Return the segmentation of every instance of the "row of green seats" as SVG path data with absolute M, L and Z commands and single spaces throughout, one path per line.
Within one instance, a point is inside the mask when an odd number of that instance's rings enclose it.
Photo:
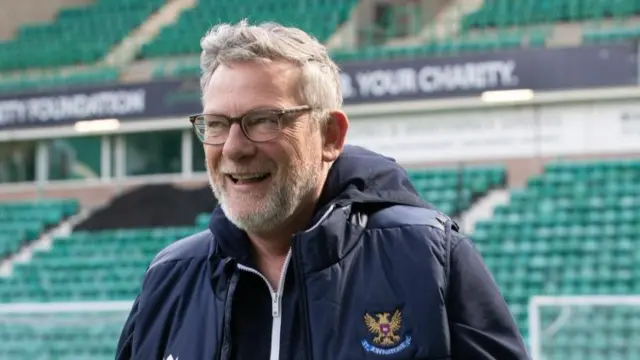
M 95 69 L 84 70 L 67 73 L 63 73 L 55 71 L 41 74 L 31 74 L 27 73 L 18 75 L 0 77 L 0 92 L 11 93 L 15 93 L 38 90 L 45 90 L 57 88 L 99 84 L 109 83 L 118 81 L 119 75 L 119 70 L 112 68 L 99 68 Z
M 79 7 L 67 8 L 61 10 L 56 18 L 50 23 L 25 25 L 18 29 L 16 39 L 0 44 L 0 70 L 19 70 L 29 68 L 48 68 L 89 63 L 95 62 L 104 56 L 112 47 L 146 19 L 151 13 L 163 5 L 164 0 L 149 0 L 121 1 L 101 0 L 97 3 Z
M 577 183 L 581 185 L 589 185 L 608 186 L 615 187 L 616 185 L 611 183 L 633 183 L 640 174 L 640 171 L 635 169 L 623 170 L 609 169 L 607 170 L 594 170 L 588 173 L 570 172 L 552 172 L 530 178 L 527 184 L 530 187 L 542 186 L 547 184 L 554 185 Z
M 156 228 L 145 228 L 123 229 L 118 229 L 94 231 L 80 231 L 74 232 L 66 237 L 64 241 L 94 242 L 126 240 L 153 239 L 165 239 L 170 238 L 174 240 L 183 237 L 187 236 L 193 232 L 193 227 L 158 227 Z
M 210 221 L 211 215 L 210 213 L 200 213 L 196 218 L 195 223 L 197 228 L 203 229 L 207 229 Z
M 0 208 L 0 223 L 7 222 L 17 222 L 22 221 L 26 222 L 31 221 L 41 222 L 47 225 L 52 225 L 57 223 L 65 216 L 63 209 L 36 209 L 28 211 L 13 211 Z M 0 225 L 1 229 L 4 225 Z
M 16 252 L 24 245 L 31 241 L 35 240 L 44 228 L 41 223 L 35 223 L 31 221 L 24 224 L 24 228 L 16 226 L 21 224 L 12 223 L 0 225 L 0 259 L 7 257 Z
M 53 256 L 57 257 L 76 256 L 86 257 L 99 256 L 106 256 L 110 257 L 119 254 L 126 253 L 135 257 L 140 256 L 149 256 L 155 254 L 160 249 L 168 245 L 176 240 L 175 238 L 166 238 L 157 240 L 153 239 L 149 241 L 145 239 L 141 239 L 141 241 L 114 241 L 113 243 L 103 242 L 78 242 L 61 240 L 57 240 L 50 253 L 49 257 Z
M 24 236 L 16 234 L 17 235 L 8 235 L 0 234 L 0 259 L 6 258 L 12 254 L 17 252 L 26 240 Z
M 109 355 L 111 360 L 114 360 L 118 337 L 111 336 L 107 339 L 104 334 L 102 339 L 93 339 L 87 340 L 79 339 L 72 341 L 53 338 L 44 333 L 42 338 L 35 337 L 27 338 L 23 341 L 12 341 L 8 344 L 3 343 L 3 348 L 0 352 L 0 359 L 4 360 L 25 359 L 69 360 L 73 359 L 84 360 L 88 360 L 107 359 Z
M 495 223 L 491 222 L 485 227 L 490 235 L 494 235 L 502 233 L 506 239 L 510 236 L 519 237 L 530 239 L 534 238 L 544 239 L 556 237 L 566 238 L 579 237 L 592 238 L 590 237 L 617 236 L 632 236 L 640 230 L 640 225 L 636 222 L 618 224 L 612 223 L 607 226 L 603 226 L 599 224 L 592 225 L 594 226 L 566 224 L 568 225 L 547 226 L 543 226 L 531 224 L 506 223 Z M 476 232 L 474 236 L 478 237 L 482 235 L 480 224 L 477 224 Z
M 543 24 L 563 22 L 571 22 L 602 19 L 606 17 L 621 18 L 628 18 L 640 12 L 640 3 L 634 0 L 592 0 L 588 1 L 578 0 L 485 0 L 482 6 L 477 10 L 465 16 L 462 21 L 462 29 L 467 30 L 478 28 L 503 28 L 515 26 L 527 26 L 537 24 Z
M 0 224 L 0 235 L 7 236 L 21 236 L 32 237 L 38 235 L 42 231 L 43 227 L 43 223 L 35 223 L 32 221 L 13 221 Z
M 565 226 L 569 224 L 581 225 L 596 224 L 600 225 L 610 223 L 620 223 L 640 221 L 640 208 L 634 207 L 625 207 L 623 208 L 613 207 L 603 210 L 599 209 L 579 208 L 580 203 L 576 202 L 573 207 L 568 207 L 558 206 L 559 210 L 546 208 L 530 202 L 524 202 L 520 203 L 515 203 L 510 206 L 499 206 L 494 209 L 493 222 L 502 223 L 509 223 L 516 222 L 526 224 Z
M 198 54 L 201 50 L 199 40 L 211 24 L 208 22 L 199 27 L 190 27 L 188 30 L 179 32 L 170 28 L 166 30 L 159 35 L 159 40 L 152 42 L 144 46 L 140 55 L 141 58 L 150 58 L 189 54 Z M 326 21 L 318 21 L 318 19 L 330 16 L 332 13 L 326 14 L 313 14 L 319 17 L 316 19 L 309 19 L 308 22 L 302 22 L 295 25 L 319 38 L 326 40 L 337 27 L 337 23 Z M 266 20 L 281 21 L 286 18 L 275 18 L 272 16 L 265 16 L 265 18 L 258 20 L 268 21 Z M 228 21 L 235 21 L 240 20 L 240 16 L 238 19 L 231 19 Z M 278 17 L 287 15 L 278 14 Z
M 640 292 L 640 282 L 637 275 L 640 270 L 640 254 L 638 250 L 640 227 L 640 194 L 637 189 L 640 178 L 640 161 L 635 159 L 588 161 L 555 161 L 545 165 L 543 173 L 529 180 L 525 189 L 512 192 L 509 204 L 497 206 L 491 219 L 476 223 L 472 238 L 500 286 L 521 329 L 526 330 L 528 318 L 526 308 L 531 295 L 626 295 Z M 592 325 L 600 326 L 596 331 L 611 335 L 613 329 L 595 320 Z M 574 344 L 573 350 L 579 351 L 579 344 Z M 565 341 L 565 346 L 573 346 Z
M 69 320 L 79 320 L 76 326 L 71 327 L 59 325 L 52 323 L 22 323 L 9 325 L 5 323 L 0 324 L 0 339 L 12 338 L 18 340 L 27 338 L 40 337 L 44 335 L 61 340 L 80 338 L 99 340 L 101 336 L 119 334 L 121 325 L 117 322 L 124 320 L 128 314 L 112 314 L 115 321 L 101 321 L 100 323 L 88 324 L 80 320 L 85 320 L 86 316 L 93 313 L 73 312 L 69 312 L 64 314 L 58 313 L 58 316 L 63 317 Z M 3 314 L 7 320 L 23 319 L 32 315 L 21 313 Z
M 55 238 L 52 249 L 48 251 L 35 251 L 30 262 L 15 264 L 12 277 L 0 278 L 0 302 L 43 301 L 43 302 L 77 300 L 111 300 L 130 299 L 136 295 L 139 290 L 142 275 L 154 256 L 164 247 L 179 239 L 200 230 L 193 227 L 168 227 L 160 228 L 117 229 L 93 232 L 82 231 Z
M 352 0 L 346 0 L 329 2 L 316 0 L 259 2 L 243 0 L 232 3 L 220 1 L 201 1 L 193 8 L 182 13 L 174 25 L 163 28 L 158 36 L 151 42 L 145 45 L 139 54 L 141 58 L 149 58 L 183 54 L 196 54 L 200 52 L 199 41 L 204 33 L 212 26 L 211 17 L 207 14 L 216 13 L 216 22 L 237 22 L 247 17 L 252 23 L 266 21 L 274 21 L 287 25 L 298 27 L 310 33 L 324 43 L 340 24 L 347 19 L 351 10 L 358 1 Z M 301 17 L 300 14 L 313 15 Z
M 454 178 L 453 177 L 447 178 L 435 178 L 419 179 L 421 178 L 411 179 L 414 186 L 420 189 L 430 190 L 434 191 L 448 189 L 462 189 L 474 192 L 475 193 L 481 193 L 491 188 L 502 184 L 502 181 L 498 179 L 493 179 L 488 177 L 480 176 L 473 178 L 464 176 L 466 177 Z
M 479 177 L 489 177 L 495 184 L 500 183 L 504 180 L 506 173 L 506 168 L 501 165 L 489 165 L 487 166 L 467 166 L 458 168 L 454 167 L 431 168 L 415 169 L 408 169 L 407 172 L 411 179 L 447 179 L 449 180 L 456 179 L 461 176 L 465 180 L 473 179 Z
M 0 350 L 0 360 L 31 360 L 36 359 L 59 360 L 113 360 L 115 356 L 115 350 L 113 350 L 109 353 L 101 354 L 97 354 L 90 348 L 84 350 L 84 351 L 71 354 L 59 354 L 55 352 L 47 350 L 35 349 L 35 350 L 28 347 L 4 351 Z M 114 341 L 117 343 L 117 337 Z
M 564 174 L 569 173 L 584 176 L 597 176 L 598 173 L 609 172 L 624 172 L 629 171 L 636 172 L 640 172 L 640 159 L 636 158 L 632 158 L 628 159 L 614 159 L 587 161 L 556 161 L 545 164 L 544 169 L 544 175 L 559 174 Z
M 483 252 L 487 263 L 497 272 L 502 271 L 512 272 L 518 269 L 538 270 L 567 272 L 572 271 L 595 273 L 617 281 L 628 282 L 637 282 L 634 278 L 634 272 L 638 270 L 636 263 L 637 255 L 627 252 L 608 250 L 598 254 L 593 252 L 569 251 L 562 249 L 554 252 L 550 251 L 536 253 L 532 252 L 517 254 L 513 252 L 501 251 L 497 248 L 492 249 L 488 244 L 478 244 L 478 249 Z M 514 273 L 511 281 L 521 282 L 525 279 Z M 523 277 L 531 275 L 524 272 Z M 500 279 L 508 283 L 509 279 Z M 498 273 L 493 276 L 500 277 Z M 616 262 L 618 257 L 620 261 Z
M 15 292 L 36 292 L 40 291 L 51 292 L 104 292 L 118 290 L 123 290 L 136 289 L 140 285 L 140 281 L 144 272 L 145 267 L 140 267 L 136 276 L 132 276 L 126 279 L 118 278 L 103 278 L 104 281 L 97 283 L 97 279 L 85 281 L 69 282 L 54 282 L 47 279 L 32 278 L 28 279 L 15 279 L 9 282 L 2 282 L 0 285 L 0 293 L 5 294 Z M 87 279 L 86 275 L 83 279 Z M 131 272 L 133 275 L 135 272 Z
M 64 288 L 59 286 L 49 289 L 41 289 L 25 290 L 15 289 L 11 290 L 3 289 L 0 292 L 0 303 L 5 303 L 58 302 L 81 301 L 127 301 L 134 298 L 140 293 L 139 281 L 137 286 L 130 285 L 130 286 L 116 284 L 110 285 L 104 285 L 93 287 L 87 287 L 91 284 L 83 284 L 83 286 Z
M 517 253 L 529 255 L 544 255 L 547 261 L 562 260 L 554 255 L 566 257 L 568 267 L 574 259 L 580 264 L 579 259 L 583 256 L 585 262 L 595 259 L 594 261 L 608 260 L 609 253 L 616 253 L 633 255 L 635 249 L 640 241 L 628 236 L 620 236 L 616 238 L 618 242 L 608 241 L 601 246 L 598 238 L 602 239 L 604 234 L 596 234 L 589 236 L 544 237 L 530 241 L 526 238 L 509 239 L 501 236 L 501 228 L 496 228 L 493 232 L 489 230 L 478 230 L 474 232 L 473 238 L 477 246 L 482 249 L 483 254 L 489 255 L 510 254 Z M 589 257 L 590 256 L 602 252 L 603 259 Z M 620 265 L 628 265 L 621 260 Z M 538 229 L 532 228 L 533 233 Z
M 582 197 L 578 194 L 573 193 L 569 188 L 565 191 L 556 189 L 539 191 L 529 190 L 534 194 L 539 194 L 539 197 L 542 201 L 535 206 L 546 212 L 561 211 L 574 212 L 583 212 L 597 209 L 602 211 L 611 210 L 623 210 L 636 207 L 640 204 L 640 196 L 636 195 L 623 195 L 625 196 L 610 195 L 590 196 Z M 514 202 L 514 207 L 521 209 L 525 209 L 533 205 L 532 203 L 521 202 Z M 554 196 L 558 197 L 555 199 L 551 198 Z
M 79 204 L 77 200 L 71 198 L 55 199 L 44 199 L 9 202 L 0 202 L 0 209 L 19 210 L 49 209 L 61 208 L 66 215 L 70 215 L 76 212 L 79 208 Z
M 36 239 L 43 230 L 48 227 L 58 223 L 64 218 L 76 212 L 78 208 L 77 202 L 72 199 L 41 199 L 43 200 L 31 201 L 8 202 L 0 203 L 0 258 L 4 258 L 16 252 L 25 244 Z
M 418 58 L 430 56 L 441 56 L 472 52 L 483 52 L 519 48 L 525 45 L 532 47 L 537 47 L 544 46 L 546 36 L 542 33 L 534 32 L 528 35 L 516 33 L 509 33 L 499 34 L 496 37 L 486 36 L 470 38 L 454 38 L 446 40 L 436 40 L 421 44 L 415 45 L 398 46 L 382 45 L 375 45 L 365 46 L 353 49 L 337 49 L 331 53 L 333 59 L 338 62 L 348 62 L 370 60 L 389 60 Z
M 531 47 L 544 46 L 547 34 L 546 30 L 535 29 L 528 31 L 521 31 L 513 30 L 495 35 L 453 39 L 446 41 L 430 41 L 423 44 L 403 46 L 369 45 L 353 49 L 335 49 L 331 51 L 331 58 L 340 63 L 368 60 L 383 60 L 406 59 L 440 55 L 450 55 L 463 52 L 480 51 L 487 51 L 521 47 L 524 43 Z M 201 50 L 197 41 L 185 41 L 180 39 L 196 39 L 198 32 L 192 29 L 182 31 L 178 33 L 176 29 L 170 28 L 165 35 L 160 35 L 161 39 L 147 46 L 143 51 L 142 57 L 156 57 L 180 54 L 197 53 Z M 194 60 L 169 66 L 161 61 L 154 69 L 152 75 L 155 78 L 173 77 L 178 78 L 194 77 L 198 76 L 200 71 L 199 64 Z M 193 32 L 190 36 L 187 32 Z
M 558 195 L 575 196 L 611 197 L 614 196 L 618 197 L 635 196 L 640 195 L 640 189 L 637 184 L 638 175 L 620 176 L 616 176 L 610 177 L 605 180 L 600 180 L 596 178 L 590 178 L 588 182 L 576 177 L 572 179 L 574 181 L 568 181 L 557 179 L 552 179 L 548 176 L 541 178 L 536 178 L 529 181 L 529 192 L 515 196 L 523 198 L 534 196 L 537 197 L 554 197 Z
M 135 257 L 131 256 L 123 257 L 121 253 L 120 256 L 112 255 L 95 256 L 88 258 L 47 257 L 41 256 L 29 264 L 35 271 L 72 271 L 91 270 L 108 269 L 116 263 L 122 267 L 143 268 L 149 264 L 151 258 L 144 256 Z
M 599 29 L 587 29 L 583 30 L 583 42 L 588 43 L 611 43 L 620 41 L 624 41 L 640 38 L 640 28 L 636 27 L 611 27 L 613 28 Z

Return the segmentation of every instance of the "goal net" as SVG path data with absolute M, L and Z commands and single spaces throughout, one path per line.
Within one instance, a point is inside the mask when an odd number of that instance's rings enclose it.
M 30 303 L 0 304 L 0 360 L 113 360 L 120 333 L 133 303 L 128 301 L 120 302 L 101 302 Z
M 596 295 L 592 296 L 534 296 L 529 303 L 529 343 L 533 360 L 585 360 L 640 359 L 640 295 L 619 296 Z

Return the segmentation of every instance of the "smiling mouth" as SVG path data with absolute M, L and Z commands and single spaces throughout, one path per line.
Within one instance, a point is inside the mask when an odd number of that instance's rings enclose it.
M 269 173 L 257 173 L 255 174 L 241 174 L 243 175 L 238 174 L 230 175 L 232 174 L 225 175 L 235 184 L 253 184 L 261 182 L 265 180 L 272 175 Z

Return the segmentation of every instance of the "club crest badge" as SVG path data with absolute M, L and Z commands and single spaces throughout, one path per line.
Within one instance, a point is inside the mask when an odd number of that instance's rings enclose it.
M 368 331 L 372 337 L 370 343 L 366 338 L 360 342 L 366 351 L 381 355 L 390 355 L 398 353 L 407 348 L 411 343 L 411 337 L 407 335 L 403 337 L 399 334 L 402 327 L 402 314 L 400 310 L 396 310 L 393 314 L 389 312 L 376 313 L 372 315 L 367 313 L 364 317 L 364 322 Z

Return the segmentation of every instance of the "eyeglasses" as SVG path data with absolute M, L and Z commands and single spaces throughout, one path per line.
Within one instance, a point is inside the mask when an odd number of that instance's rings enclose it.
M 199 114 L 190 116 L 189 119 L 193 126 L 195 132 L 200 141 L 208 145 L 221 145 L 225 143 L 229 135 L 230 130 L 232 123 L 238 123 L 246 137 L 253 142 L 266 142 L 272 140 L 277 137 L 282 127 L 286 115 L 309 111 L 313 110 L 309 105 L 295 107 L 286 109 L 254 110 L 239 117 L 233 118 L 222 115 L 212 114 Z

